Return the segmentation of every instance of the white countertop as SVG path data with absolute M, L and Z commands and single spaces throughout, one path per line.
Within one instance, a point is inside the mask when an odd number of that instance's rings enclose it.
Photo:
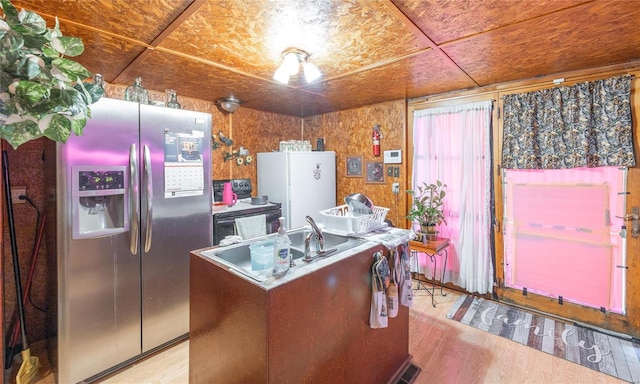
M 223 213 L 239 211 L 256 208 L 260 208 L 275 207 L 276 205 L 272 203 L 268 203 L 259 205 L 251 204 L 251 198 L 244 199 L 239 199 L 236 204 L 232 205 L 219 205 L 219 202 L 214 203 L 212 206 L 212 214 L 214 215 L 217 213 Z

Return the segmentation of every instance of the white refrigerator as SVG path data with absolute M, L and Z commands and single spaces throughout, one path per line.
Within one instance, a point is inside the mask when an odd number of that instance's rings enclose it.
M 282 203 L 282 213 L 286 220 L 286 228 L 296 228 L 308 224 L 304 218 L 308 215 L 318 222 L 322 222 L 318 212 L 336 206 L 336 178 L 335 153 L 331 151 L 323 151 L 321 152 L 273 152 L 257 154 L 258 188 L 258 195 L 267 195 L 270 202 Z

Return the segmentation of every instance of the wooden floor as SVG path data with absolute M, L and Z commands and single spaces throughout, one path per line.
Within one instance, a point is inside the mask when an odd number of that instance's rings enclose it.
M 471 327 L 446 318 L 447 310 L 460 294 L 446 290 L 447 296 L 436 295 L 436 308 L 431 307 L 431 298 L 423 291 L 417 291 L 415 301 L 410 313 L 410 342 L 409 347 L 414 363 L 422 369 L 415 384 L 435 384 L 439 383 L 452 384 L 493 383 L 497 384 L 546 383 L 586 384 L 593 383 L 626 383 L 612 377 Z M 144 383 L 181 384 L 188 382 L 188 340 L 169 349 L 152 356 L 101 381 L 100 384 L 140 384 Z M 54 384 L 54 380 L 43 352 L 34 344 L 34 353 L 44 361 L 37 384 Z M 11 375 L 8 383 L 15 383 L 15 373 L 7 373 Z

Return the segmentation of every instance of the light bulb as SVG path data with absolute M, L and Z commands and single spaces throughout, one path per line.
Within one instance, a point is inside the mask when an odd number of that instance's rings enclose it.
M 321 76 L 321 74 L 319 70 L 315 65 L 311 63 L 305 62 L 303 65 L 304 72 L 305 78 L 308 83 L 310 83 L 317 79 Z
M 221 109 L 229 113 L 232 113 L 236 111 L 240 105 L 241 101 L 232 96 L 231 97 L 227 97 L 223 98 L 217 100 L 216 103 Z
M 226 101 L 222 103 L 222 105 L 223 109 L 230 113 L 232 113 L 236 111 L 238 107 L 239 106 L 237 102 L 230 101 Z
M 277 81 L 284 84 L 288 84 L 289 78 L 289 74 L 288 74 L 286 69 L 284 63 L 275 71 L 273 78 Z
M 299 70 L 299 63 L 297 55 L 294 53 L 288 53 L 284 56 L 284 60 L 283 65 L 286 69 L 287 72 L 289 76 L 292 76 L 297 74 Z

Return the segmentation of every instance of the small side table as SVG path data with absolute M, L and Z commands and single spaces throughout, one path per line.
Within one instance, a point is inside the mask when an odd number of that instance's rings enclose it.
M 432 287 L 430 290 L 427 286 L 423 286 L 422 281 L 418 278 L 418 285 L 416 289 L 417 290 L 424 288 L 432 297 L 432 304 L 434 308 L 436 306 L 434 301 L 437 264 L 436 256 L 444 256 L 444 262 L 440 279 L 441 293 L 442 297 L 447 295 L 443 292 L 444 276 L 446 268 L 448 255 L 449 239 L 440 237 L 435 240 L 424 243 L 417 241 L 409 241 L 409 248 L 411 252 L 411 257 L 415 256 L 419 253 L 425 253 L 430 259 L 433 264 L 433 272 Z

